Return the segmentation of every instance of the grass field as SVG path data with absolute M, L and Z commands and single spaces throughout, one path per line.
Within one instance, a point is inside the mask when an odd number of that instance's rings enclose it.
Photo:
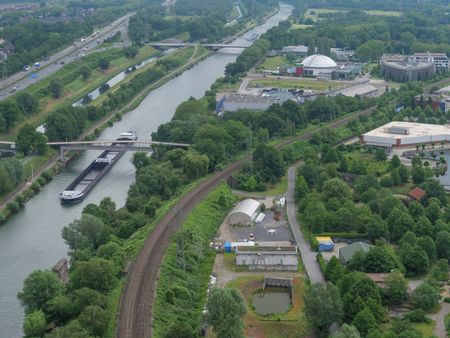
M 291 88 L 295 88 L 308 89 L 316 91 L 321 91 L 328 90 L 331 85 L 331 89 L 337 89 L 343 86 L 342 83 L 327 81 L 321 81 L 313 79 L 297 78 L 288 79 L 284 78 L 280 79 L 274 78 L 268 78 L 260 80 L 254 80 L 250 82 L 250 85 L 254 87 L 268 87 Z
M 308 29 L 306 28 L 314 27 L 314 25 L 298 24 L 292 24 L 290 28 L 290 30 L 303 29 Z
M 278 68 L 277 67 L 289 65 L 289 66 L 294 65 L 284 56 L 275 56 L 273 57 L 266 57 L 263 63 L 262 63 L 256 68 L 259 69 L 275 70 Z
M 304 278 L 294 278 L 294 287 L 292 304 L 291 308 L 288 312 L 281 314 L 276 314 L 262 317 L 256 314 L 253 309 L 252 304 L 253 295 L 256 290 L 262 288 L 262 284 L 263 280 L 261 276 L 243 276 L 229 283 L 227 287 L 237 288 L 241 293 L 247 304 L 247 312 L 244 318 L 245 336 L 259 338 L 265 337 L 270 338 L 285 338 L 304 337 L 308 335 L 309 329 L 302 312 L 303 306 L 302 296 L 305 289 Z
M 349 12 L 346 10 L 333 9 L 319 8 L 312 8 L 307 10 L 305 14 L 305 18 L 310 18 L 314 21 L 317 21 L 319 19 L 318 16 L 320 14 L 339 13 L 340 12 Z M 369 15 L 379 16 L 383 16 L 398 17 L 402 15 L 402 12 L 396 11 L 373 10 L 363 10 L 363 12 Z

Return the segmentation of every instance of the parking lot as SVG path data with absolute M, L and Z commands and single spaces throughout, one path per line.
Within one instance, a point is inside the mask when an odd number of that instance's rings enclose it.
M 252 233 L 256 242 L 262 241 L 266 242 L 277 241 L 288 241 L 293 239 L 289 226 L 284 215 L 284 211 L 278 214 L 279 220 L 274 220 L 274 211 L 267 209 L 264 212 L 266 216 L 262 222 L 248 226 L 231 226 L 225 220 L 220 227 L 220 236 L 223 241 L 231 241 L 231 242 L 248 240 Z

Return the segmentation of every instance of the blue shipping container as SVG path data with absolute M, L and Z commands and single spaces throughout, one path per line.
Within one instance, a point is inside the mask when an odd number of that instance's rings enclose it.
M 230 253 L 232 252 L 231 248 L 232 250 L 231 246 L 231 242 L 225 242 L 224 245 L 224 249 L 225 253 Z

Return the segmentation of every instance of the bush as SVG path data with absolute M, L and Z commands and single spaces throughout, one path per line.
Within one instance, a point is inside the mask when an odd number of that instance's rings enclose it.
M 16 202 L 11 202 L 7 204 L 7 208 L 10 212 L 14 214 L 15 213 L 17 213 L 20 209 L 20 207 L 18 203 Z
M 41 178 L 40 176 L 37 180 L 37 183 L 41 186 L 45 185 L 46 181 L 46 179 L 41 176 Z
M 405 318 L 412 322 L 417 323 L 426 323 L 430 321 L 430 319 L 426 317 L 426 315 L 425 311 L 419 309 L 408 312 L 405 316 Z
M 326 268 L 327 264 L 323 257 L 321 253 L 319 253 L 316 255 L 316 259 L 323 274 L 324 273 L 325 273 Z
M 24 203 L 26 199 L 26 197 L 22 194 L 20 194 L 16 196 L 15 201 L 19 206 L 22 206 Z
M 319 242 L 317 240 L 315 235 L 311 234 L 310 237 L 310 241 L 311 249 L 314 251 L 318 252 L 319 250 Z
M 450 297 L 446 297 L 442 300 L 446 303 L 450 303 Z
M 53 174 L 49 171 L 44 171 L 41 176 L 46 182 L 50 182 L 53 178 Z
M 36 181 L 32 183 L 31 188 L 35 193 L 39 192 L 41 188 L 41 187 L 37 181 Z

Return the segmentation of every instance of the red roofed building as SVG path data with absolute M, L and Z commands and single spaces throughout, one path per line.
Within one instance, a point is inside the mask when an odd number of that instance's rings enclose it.
M 426 195 L 426 191 L 418 187 L 413 188 L 408 194 L 411 198 L 416 200 L 419 201 L 423 200 L 423 199 Z

